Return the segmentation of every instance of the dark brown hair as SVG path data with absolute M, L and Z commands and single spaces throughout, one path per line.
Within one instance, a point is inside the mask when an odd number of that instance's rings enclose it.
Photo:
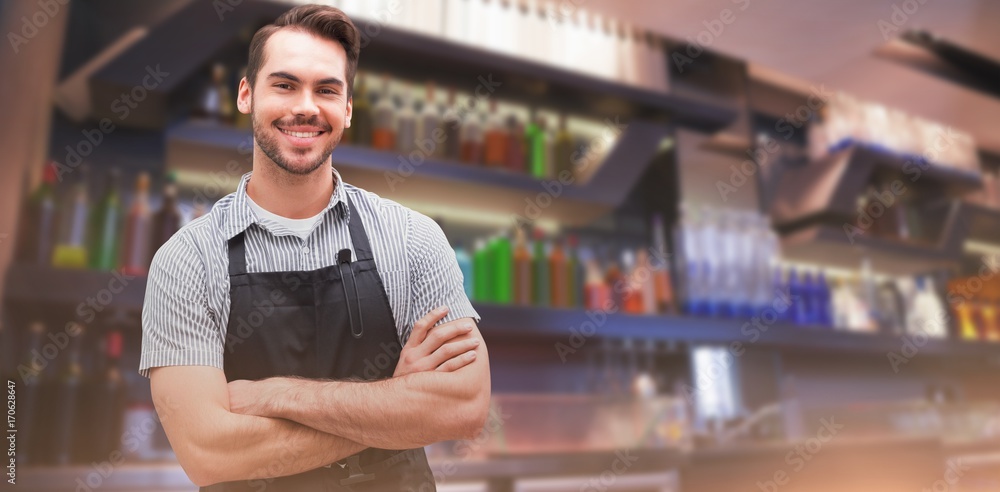
M 350 18 L 341 10 L 333 7 L 320 5 L 301 5 L 290 10 L 278 17 L 273 24 L 266 25 L 256 32 L 250 43 L 246 78 L 253 89 L 259 71 L 264 62 L 266 41 L 276 32 L 286 28 L 300 30 L 316 36 L 339 42 L 346 52 L 347 61 L 346 72 L 347 96 L 351 97 L 353 90 L 353 84 L 360 53 L 360 34 Z

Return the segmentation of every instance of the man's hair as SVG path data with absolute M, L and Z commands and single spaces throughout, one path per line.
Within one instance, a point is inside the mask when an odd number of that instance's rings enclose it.
M 268 39 L 276 32 L 282 29 L 291 29 L 303 31 L 316 36 L 338 42 L 345 50 L 347 59 L 346 72 L 347 96 L 351 97 L 353 90 L 353 84 L 360 53 L 360 34 L 350 18 L 340 10 L 334 7 L 319 5 L 301 5 L 286 12 L 277 18 L 273 24 L 266 25 L 257 31 L 250 42 L 248 63 L 246 76 L 252 89 L 255 84 L 258 73 L 265 60 L 264 48 Z

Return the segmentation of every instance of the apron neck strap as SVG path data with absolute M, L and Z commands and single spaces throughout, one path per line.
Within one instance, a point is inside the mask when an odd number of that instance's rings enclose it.
M 373 253 L 361 217 L 350 198 L 348 193 L 345 193 L 345 200 L 349 209 L 349 231 L 354 250 L 355 256 L 357 261 L 373 259 Z
M 229 271 L 230 276 L 245 274 L 247 272 L 245 239 L 245 231 L 242 231 L 228 241 Z

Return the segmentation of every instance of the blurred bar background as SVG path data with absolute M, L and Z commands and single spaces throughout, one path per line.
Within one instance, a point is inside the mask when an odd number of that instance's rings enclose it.
M 352 16 L 365 38 L 355 87 L 353 124 L 332 156 L 344 180 L 436 218 L 452 243 L 491 354 L 494 409 L 479 438 L 427 447 L 439 490 L 820 491 L 1000 491 L 1000 279 L 1000 132 L 1000 4 L 984 1 L 922 2 L 500 0 L 350 1 L 329 1 Z M 40 0 L 2 3 L 0 21 L 11 49 L 1 49 L 3 106 L 8 113 L 0 202 L 0 268 L 3 272 L 0 369 L 16 395 L 16 482 L 23 490 L 196 490 L 177 463 L 153 410 L 148 381 L 137 374 L 145 273 L 153 254 L 178 228 L 209 210 L 251 168 L 251 121 L 234 108 L 252 34 L 296 2 L 239 0 Z

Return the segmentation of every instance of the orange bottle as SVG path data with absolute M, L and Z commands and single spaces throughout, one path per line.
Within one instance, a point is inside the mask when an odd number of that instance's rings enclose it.
M 980 309 L 980 316 L 983 322 L 981 329 L 981 334 L 984 339 L 991 342 L 996 342 L 1000 341 L 1000 326 L 998 326 L 997 311 L 997 305 L 995 300 L 989 300 L 982 303 Z
M 612 305 L 610 301 L 610 290 L 607 284 L 603 281 L 599 265 L 595 259 L 591 259 L 587 261 L 587 269 L 585 288 L 585 308 L 591 310 L 599 310 L 603 311 L 611 309 Z
M 485 136 L 484 162 L 487 166 L 494 167 L 505 167 L 509 136 L 504 122 L 497 111 L 497 104 L 496 99 L 490 99 L 490 120 Z
M 372 148 L 391 151 L 395 149 L 396 132 L 395 123 L 396 109 L 390 89 L 389 80 L 387 75 L 383 77 L 383 89 L 373 112 Z

